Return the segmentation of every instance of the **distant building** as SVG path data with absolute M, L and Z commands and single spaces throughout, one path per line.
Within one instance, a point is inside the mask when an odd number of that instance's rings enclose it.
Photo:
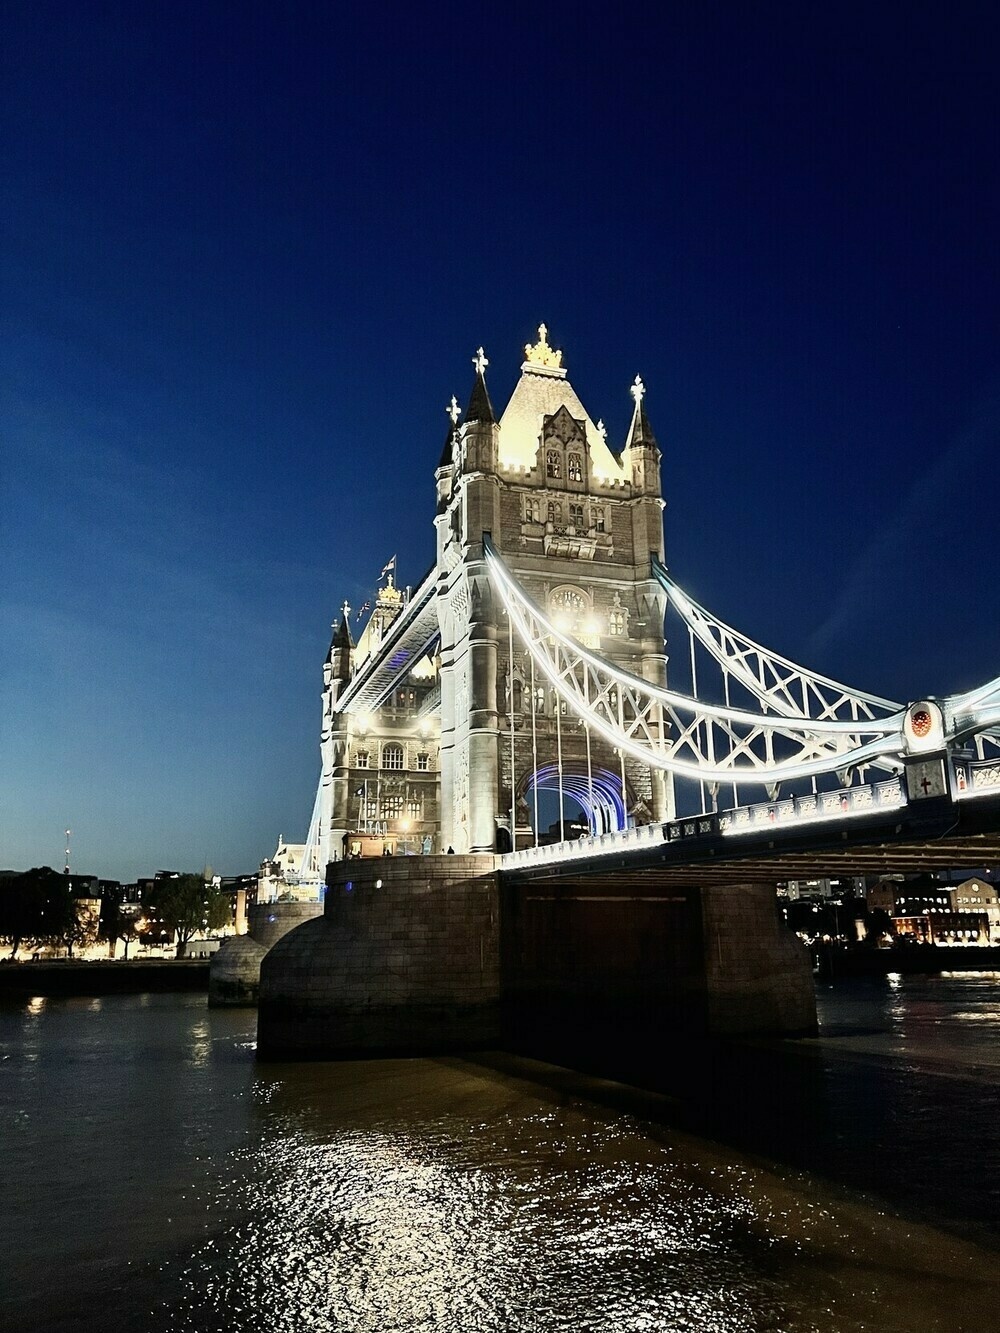
M 976 876 L 957 885 L 935 880 L 931 875 L 922 875 L 909 880 L 883 879 L 867 891 L 867 903 L 870 911 L 885 911 L 891 919 L 893 930 L 897 937 L 907 937 L 922 943 L 985 947 L 1000 940 L 1000 899 L 994 886 Z
M 279 835 L 276 852 L 262 862 L 258 874 L 254 877 L 257 881 L 255 901 L 266 902 L 281 901 L 315 901 L 318 895 L 319 874 L 318 867 L 305 865 L 306 844 L 289 844 L 284 841 L 283 835 Z

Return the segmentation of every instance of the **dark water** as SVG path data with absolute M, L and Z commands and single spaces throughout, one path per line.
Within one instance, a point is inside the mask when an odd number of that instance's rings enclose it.
M 969 975 L 856 983 L 821 996 L 825 1035 L 814 1042 L 752 1048 L 669 1072 L 678 1097 L 658 1097 L 513 1057 L 256 1066 L 252 1014 L 207 1011 L 202 997 L 181 995 L 33 1001 L 0 1007 L 0 1158 L 3 1174 L 0 1250 L 0 1328 L 7 1333 L 264 1331 L 610 1333 L 668 1330 L 777 1333 L 1000 1329 L 999 1208 L 1000 978 Z

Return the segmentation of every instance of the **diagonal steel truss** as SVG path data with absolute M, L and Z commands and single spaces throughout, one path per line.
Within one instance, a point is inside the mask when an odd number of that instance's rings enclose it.
M 764 708 L 786 717 L 822 719 L 883 719 L 899 713 L 905 707 L 899 702 L 861 691 L 811 671 L 759 644 L 709 612 L 686 593 L 658 560 L 654 560 L 653 573 L 668 595 L 671 607 L 723 671 L 726 677 L 736 681 L 760 701 Z M 952 701 L 952 711 L 960 712 L 983 706 L 1000 693 L 995 681 Z M 1000 734 L 980 730 L 971 738 L 980 759 L 1000 753 Z M 875 760 L 872 766 L 892 770 L 899 765 Z
M 832 773 L 853 774 L 874 763 L 897 771 L 907 750 L 903 729 L 907 709 L 891 701 L 857 692 L 770 653 L 697 607 L 670 581 L 671 596 L 679 594 L 692 618 L 692 628 L 719 664 L 761 701 L 759 713 L 710 703 L 651 683 L 593 653 L 556 627 L 516 582 L 489 540 L 484 547 L 492 580 L 512 624 L 538 670 L 575 714 L 622 752 L 654 767 L 701 782 L 776 783 Z M 941 701 L 951 741 L 981 735 L 1000 716 L 1000 678 L 968 694 Z
M 613 745 L 650 766 L 700 781 L 776 782 L 856 768 L 896 753 L 902 748 L 902 711 L 880 718 L 813 718 L 751 712 L 712 704 L 655 685 L 598 656 L 558 629 L 517 584 L 489 542 L 484 544 L 491 575 L 507 614 L 536 667 L 576 715 Z

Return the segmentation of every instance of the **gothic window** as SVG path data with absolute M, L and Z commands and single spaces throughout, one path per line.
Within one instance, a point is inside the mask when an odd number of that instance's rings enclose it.
M 609 621 L 609 634 L 612 636 L 624 636 L 626 632 L 626 615 L 624 611 L 617 610 L 610 612 Z
M 560 502 L 554 501 L 549 501 L 547 509 L 547 521 L 555 525 L 560 525 L 562 520 L 562 507 Z
M 537 686 L 534 691 L 534 708 L 537 713 L 545 713 L 545 688 L 542 686 Z
M 538 523 L 542 520 L 540 516 L 541 512 L 540 500 L 537 498 L 526 498 L 524 508 L 524 521 L 532 523 Z
M 572 502 L 569 506 L 569 525 L 579 531 L 583 529 L 584 525 L 584 505 Z
M 597 533 L 604 533 L 606 530 L 606 517 L 604 507 L 594 507 L 592 511 L 592 525 Z
M 367 750 L 361 750 L 356 752 L 355 759 L 355 765 L 359 768 L 369 768 L 369 754 Z
M 550 598 L 550 606 L 555 610 L 560 610 L 578 614 L 586 609 L 588 605 L 587 601 L 583 593 L 573 588 L 561 588 L 553 593 Z
M 561 478 L 562 474 L 562 456 L 559 450 L 548 450 L 546 454 L 546 474 L 548 478 L 557 479 Z
M 421 815 L 421 803 L 419 797 L 411 796 L 408 801 L 407 806 L 407 814 L 410 819 L 420 819 Z
M 416 766 L 418 771 L 425 772 L 429 770 L 429 755 L 426 753 L 418 753 L 416 761 Z
M 578 453 L 573 452 L 568 455 L 567 470 L 567 476 L 570 481 L 579 482 L 583 481 L 582 460 L 582 456 Z
M 403 747 L 398 744 L 385 744 L 382 750 L 382 767 L 385 769 L 398 770 L 402 770 L 404 766 L 404 756 Z
M 397 693 L 397 706 L 402 709 L 411 708 L 415 705 L 415 692 L 411 689 L 402 688 Z
M 384 796 L 382 800 L 382 807 L 381 818 L 386 819 L 400 818 L 403 807 L 403 796 L 400 794 Z
M 365 814 L 365 818 L 369 820 L 376 820 L 379 816 L 378 800 L 371 796 L 366 803 Z

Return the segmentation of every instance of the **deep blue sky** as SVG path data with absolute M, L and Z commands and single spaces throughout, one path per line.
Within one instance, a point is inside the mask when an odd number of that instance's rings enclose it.
M 14 0 L 5 7 L 1 114 L 3 151 L 0 667 L 0 867 L 61 862 L 63 828 L 74 828 L 74 868 L 127 878 L 165 866 L 251 871 L 278 837 L 303 837 L 317 778 L 320 671 L 332 617 L 345 596 L 358 606 L 395 550 L 402 582 L 415 581 L 433 558 L 433 481 L 450 393 L 467 396 L 474 348 L 486 345 L 494 404 L 506 402 L 526 340 L 544 318 L 583 400 L 621 443 L 638 370 L 662 449 L 669 565 L 694 596 L 760 640 L 827 673 L 896 698 L 954 690 L 1000 673 L 1000 584 L 997 575 L 1000 355 L 998 30 L 994 6 L 726 4 L 526 6 L 66 3 Z

